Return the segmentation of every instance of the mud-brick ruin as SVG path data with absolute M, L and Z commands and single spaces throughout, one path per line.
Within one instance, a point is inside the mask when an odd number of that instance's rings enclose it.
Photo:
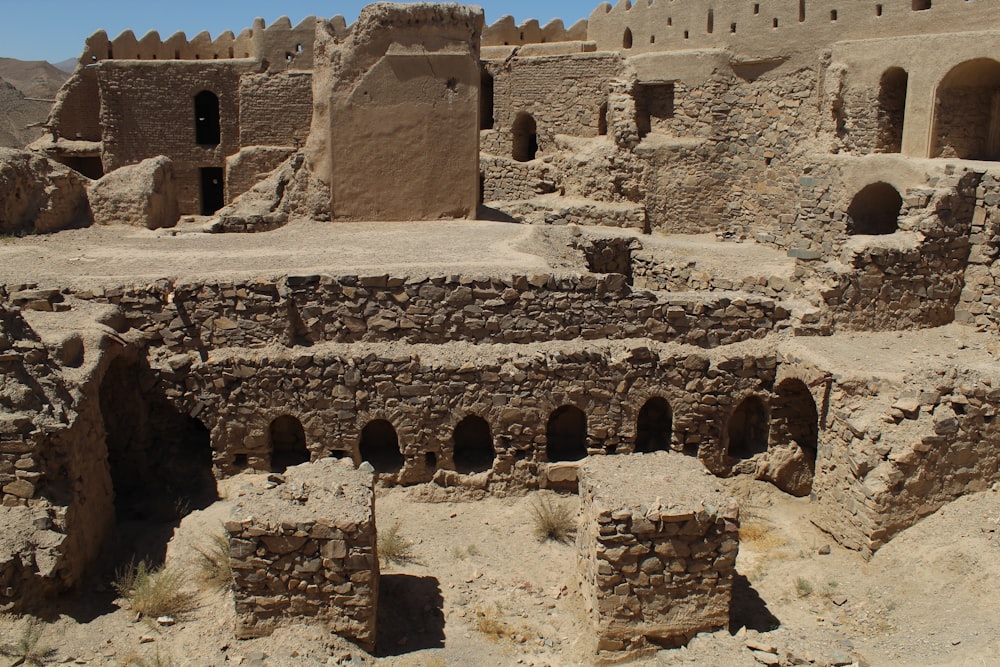
M 353 595 L 363 610 L 378 590 L 370 491 L 346 493 L 362 516 L 351 530 L 285 495 L 323 493 L 353 465 L 374 468 L 374 487 L 420 484 L 499 496 L 543 488 L 582 493 L 581 586 L 593 592 L 595 646 L 614 652 L 717 627 L 728 596 L 738 517 L 706 480 L 747 476 L 809 500 L 810 519 L 840 544 L 870 556 L 903 530 L 956 498 L 1000 482 L 1000 367 L 995 340 L 1000 320 L 1000 58 L 1000 3 L 959 0 L 637 0 L 619 0 L 577 24 L 502 21 L 486 27 L 481 10 L 450 4 L 372 5 L 350 26 L 341 18 L 255 24 L 238 35 L 92 35 L 31 152 L 0 152 L 0 259 L 0 488 L 0 609 L 26 609 L 79 584 L 121 521 L 167 516 L 179 497 L 212 501 L 216 481 L 248 471 L 289 473 L 250 519 L 231 522 L 232 553 L 254 570 L 238 569 L 237 603 L 248 634 L 284 615 L 340 618 L 330 604 Z M 611 531 L 663 556 L 677 518 L 698 524 L 680 533 L 713 545 L 669 564 L 607 557 Z M 293 568 L 306 590 L 254 607 L 248 600 L 274 581 L 274 565 Z M 673 600 L 694 595 L 704 626 L 663 627 Z M 368 645 L 376 630 L 359 611 L 343 632 Z M 621 632 L 637 608 L 651 615 L 649 634 Z M 660 568 L 684 568 L 698 584 L 668 587 Z M 664 492 L 612 484 L 630 470 Z

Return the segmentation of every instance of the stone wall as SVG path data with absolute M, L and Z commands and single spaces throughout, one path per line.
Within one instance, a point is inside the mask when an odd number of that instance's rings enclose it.
M 464 276 L 411 279 L 404 276 L 290 276 L 285 279 L 179 284 L 164 280 L 147 286 L 76 292 L 80 296 L 120 306 L 130 324 L 173 352 L 199 352 L 221 347 L 258 348 L 268 345 L 403 341 L 411 343 L 469 342 L 527 343 L 557 340 L 647 338 L 710 348 L 764 336 L 785 326 L 790 313 L 773 299 L 736 294 L 674 294 L 632 290 L 622 275 L 565 275 L 541 274 L 491 278 Z
M 1000 247 L 1000 178 L 995 172 L 984 174 L 976 193 L 976 208 L 970 230 L 971 249 L 965 275 L 964 287 L 959 304 L 954 312 L 956 321 L 984 327 L 996 327 L 1000 322 L 1000 268 L 996 261 Z
M 699 632 L 712 632 L 729 626 L 733 576 L 739 545 L 738 505 L 721 494 L 714 480 L 705 476 L 699 466 L 683 455 L 660 453 L 638 457 L 611 457 L 587 460 L 580 469 L 580 495 L 583 508 L 577 540 L 582 592 L 598 635 L 597 652 L 610 653 L 683 646 Z
M 326 459 L 289 469 L 285 475 L 271 475 L 267 486 L 238 497 L 231 518 L 226 522 L 233 573 L 238 638 L 268 636 L 278 627 L 318 621 L 330 632 L 354 641 L 370 652 L 374 650 L 379 579 L 372 473 Z

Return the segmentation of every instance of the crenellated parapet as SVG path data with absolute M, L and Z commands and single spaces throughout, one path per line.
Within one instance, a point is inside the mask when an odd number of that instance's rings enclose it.
M 979 30 L 1000 20 L 1000 3 L 958 0 L 795 0 L 619 0 L 616 4 L 602 3 L 590 14 L 587 39 L 596 42 L 598 49 L 640 53 L 712 48 L 727 49 L 742 56 L 763 58 L 781 56 L 791 59 L 800 54 L 815 54 L 817 49 L 841 41 L 941 32 L 944 25 L 949 32 Z
M 583 41 L 587 40 L 588 22 L 582 19 L 572 25 L 569 29 L 565 28 L 563 21 L 559 19 L 553 19 L 542 27 L 536 19 L 530 19 L 518 25 L 512 16 L 506 15 L 486 28 L 483 34 L 482 43 L 483 47 L 498 46 L 518 46 L 526 44 L 531 44 L 576 41 Z

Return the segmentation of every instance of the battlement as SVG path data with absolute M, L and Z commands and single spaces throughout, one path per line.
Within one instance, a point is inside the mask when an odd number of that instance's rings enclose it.
M 575 41 L 583 41 L 587 39 L 588 23 L 585 19 L 581 19 L 566 30 L 562 19 L 553 19 L 542 27 L 536 19 L 530 19 L 518 25 L 512 16 L 506 15 L 486 28 L 483 35 L 482 46 L 517 46 L 529 44 Z
M 138 39 L 132 30 L 126 30 L 112 40 L 103 29 L 95 33 L 87 39 L 78 64 L 84 66 L 107 60 L 208 60 L 245 58 L 266 59 L 271 63 L 294 62 L 297 68 L 311 68 L 311 55 L 315 32 L 316 17 L 310 15 L 294 26 L 288 17 L 281 17 L 268 27 L 262 18 L 255 19 L 252 28 L 245 28 L 237 36 L 231 31 L 222 32 L 214 40 L 206 30 L 189 39 L 184 32 L 178 32 L 164 40 L 155 29 Z M 336 16 L 329 21 L 341 32 L 346 33 L 347 25 L 343 16 Z
M 599 50 L 618 50 L 643 53 L 708 48 L 727 48 L 736 53 L 755 56 L 814 54 L 820 46 L 840 41 L 939 32 L 945 27 L 950 32 L 974 30 L 1000 19 L 1000 4 L 962 0 L 746 0 L 636 0 L 620 0 L 613 6 L 606 2 L 596 8 L 589 18 L 588 39 L 596 42 Z

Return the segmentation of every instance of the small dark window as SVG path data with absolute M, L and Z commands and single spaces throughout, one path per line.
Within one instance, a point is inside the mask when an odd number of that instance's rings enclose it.
M 689 39 L 689 32 L 690 31 L 686 30 L 684 32 L 684 40 Z
M 217 146 L 221 140 L 221 135 L 219 99 L 215 94 L 209 91 L 202 91 L 195 96 L 194 104 L 195 110 L 196 143 L 205 146 Z
M 631 49 L 633 46 L 633 35 L 630 29 L 626 28 L 623 37 L 623 49 Z
M 883 14 L 883 5 L 879 4 L 877 4 L 875 8 L 876 10 L 876 16 L 881 17 Z
M 753 6 L 753 14 L 757 16 L 760 12 L 760 4 L 756 2 Z
M 830 19 L 832 22 L 838 20 L 838 14 L 837 10 L 831 10 L 830 13 Z
M 805 21 L 806 17 L 806 0 L 799 0 L 799 9 L 798 20 L 800 23 Z
M 494 78 L 485 68 L 481 72 L 480 105 L 480 130 L 489 130 L 494 128 L 495 121 L 494 112 L 494 91 L 495 89 Z
M 737 25 L 734 21 L 730 26 L 730 32 L 734 35 L 737 31 Z
M 707 23 L 706 30 L 708 34 L 713 33 L 714 29 L 714 10 L 709 8 L 707 16 Z
M 598 114 L 598 136 L 606 136 L 608 132 L 607 120 L 608 108 L 608 103 L 606 102 L 600 106 Z
M 912 0 L 911 7 L 913 11 L 922 11 L 931 9 L 932 4 L 931 0 Z
M 779 20 L 776 16 L 773 20 L 773 28 L 775 28 L 775 29 L 779 27 Z

